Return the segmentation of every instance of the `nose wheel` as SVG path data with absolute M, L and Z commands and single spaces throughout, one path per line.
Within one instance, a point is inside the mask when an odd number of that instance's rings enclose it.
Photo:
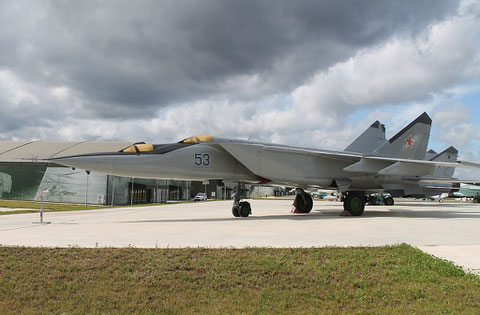
M 234 199 L 232 209 L 232 213 L 234 217 L 247 217 L 252 213 L 250 203 L 245 201 L 240 201 L 245 195 L 245 185 L 242 183 L 238 183 L 237 188 L 237 190 L 234 195 Z
M 234 217 L 240 217 L 239 210 L 239 206 L 233 205 L 232 208 L 232 213 Z

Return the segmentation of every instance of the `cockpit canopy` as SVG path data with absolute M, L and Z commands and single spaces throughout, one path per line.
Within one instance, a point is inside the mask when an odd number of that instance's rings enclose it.
M 128 147 L 127 148 L 122 150 L 122 152 L 127 153 L 134 153 L 149 152 L 154 150 L 154 145 L 150 144 L 141 143 L 137 143 L 133 145 Z
M 197 136 L 193 136 L 189 138 L 183 140 L 177 143 L 169 144 L 147 144 L 143 142 L 136 143 L 120 151 L 124 153 L 134 153 L 138 154 L 143 153 L 158 153 L 163 154 L 183 147 L 200 143 L 205 142 L 212 142 L 213 140 L 212 136 L 202 135 Z
M 193 136 L 189 138 L 183 140 L 178 143 L 188 143 L 192 144 L 204 142 L 212 142 L 213 140 L 214 139 L 210 136 L 206 135 L 201 135 L 197 136 Z

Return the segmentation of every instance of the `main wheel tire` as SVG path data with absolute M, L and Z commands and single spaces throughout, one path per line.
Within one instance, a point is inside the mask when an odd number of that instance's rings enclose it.
M 310 194 L 304 192 L 302 193 L 297 195 L 295 199 L 293 204 L 297 213 L 308 213 L 312 210 L 313 206 L 313 200 Z
M 240 202 L 239 206 L 238 211 L 240 217 L 248 217 L 251 212 L 251 207 L 249 203 L 247 202 Z
M 232 208 L 232 213 L 234 217 L 240 217 L 239 210 L 238 206 L 235 206 L 235 204 Z
M 387 199 L 386 197 L 384 201 L 385 205 L 391 206 L 394 205 L 394 199 L 392 197 L 388 197 Z
M 344 205 L 344 209 L 348 211 L 349 211 L 352 216 L 360 216 L 363 214 L 365 207 L 365 201 L 364 196 L 361 195 L 351 194 L 345 198 Z

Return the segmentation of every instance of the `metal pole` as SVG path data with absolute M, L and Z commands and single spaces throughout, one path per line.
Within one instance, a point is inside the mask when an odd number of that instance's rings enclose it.
M 115 190 L 115 179 L 112 175 L 111 179 L 112 177 L 112 196 L 111 205 L 113 208 L 114 204 Z
M 134 179 L 132 176 L 132 180 L 131 193 L 131 205 L 133 205 L 133 195 L 134 183 Z
M 169 186 L 170 186 L 167 180 L 165 181 L 167 188 L 166 201 L 165 199 L 166 203 L 169 199 Z
M 87 208 L 88 198 L 88 191 L 89 177 L 90 171 L 86 171 L 87 177 L 86 188 L 85 203 L 85 208 Z
M 44 196 L 42 191 L 41 197 L 41 201 L 40 216 L 40 223 L 43 223 L 43 214 L 44 206 L 43 201 L 44 203 Z
M 44 200 L 49 190 L 45 190 L 47 191 L 43 191 L 40 196 L 41 199 L 39 200 L 41 201 L 40 208 L 40 213 L 39 211 L 40 217 L 40 221 L 38 222 L 33 222 L 31 223 L 38 224 L 49 224 L 52 222 L 44 222 L 43 218 L 44 206 Z

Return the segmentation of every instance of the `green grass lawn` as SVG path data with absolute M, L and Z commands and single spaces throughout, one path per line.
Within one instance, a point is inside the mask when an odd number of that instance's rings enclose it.
M 432 257 L 406 244 L 392 247 L 364 248 L 252 249 L 172 249 L 100 248 L 96 249 L 0 247 L 0 313 L 166 313 L 173 314 L 196 313 L 286 313 L 290 314 L 323 312 L 332 313 L 480 313 L 480 281 L 477 276 L 466 274 L 459 268 L 447 262 Z
M 0 215 L 23 213 L 39 212 L 40 206 L 40 202 L 28 201 L 6 200 L 0 200 L 0 208 L 14 208 L 33 209 L 31 210 L 24 210 L 6 211 L 4 212 L 0 211 Z M 44 212 L 66 211 L 85 210 L 100 209 L 105 208 L 105 206 L 89 205 L 86 209 L 84 204 L 51 203 L 47 202 L 44 202 Z
M 0 200 L 0 208 L 21 208 L 21 210 L 3 211 L 5 212 L 0 211 L 0 215 L 16 214 L 23 213 L 38 213 L 41 205 L 40 202 L 30 201 L 4 200 Z M 109 205 L 88 205 L 86 208 L 84 204 L 55 203 L 48 202 L 44 202 L 44 212 L 70 211 L 89 210 L 111 208 L 113 207 Z M 121 207 L 136 207 L 153 206 L 171 204 L 169 203 L 148 203 L 146 204 L 122 205 L 115 205 L 114 208 Z M 177 203 L 191 203 L 194 201 L 178 201 Z M 218 200 L 209 200 L 201 202 L 213 202 Z

